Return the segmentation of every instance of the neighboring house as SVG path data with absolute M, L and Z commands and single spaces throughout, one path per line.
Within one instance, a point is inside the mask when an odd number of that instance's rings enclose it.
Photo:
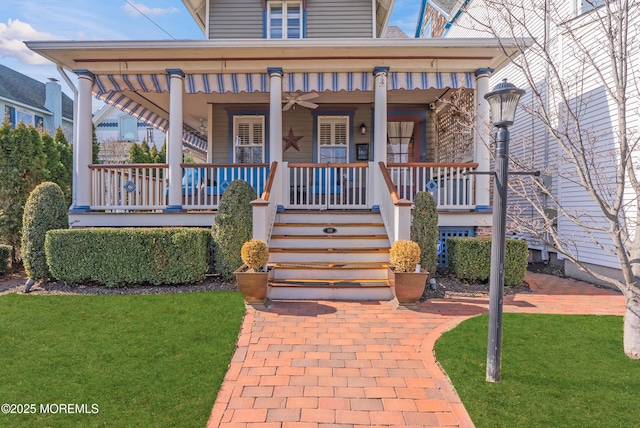
M 52 78 L 45 84 L 0 64 L 0 109 L 3 113 L 3 119 L 7 118 L 13 126 L 21 122 L 38 127 L 53 135 L 58 127 L 62 128 L 69 141 L 72 142 L 73 114 L 73 100 L 63 93 L 57 80 Z
M 439 38 L 445 35 L 451 23 L 456 17 L 451 12 L 459 13 L 458 0 L 423 0 L 422 3 L 415 35 L 416 38 Z
M 616 128 L 617 106 L 607 92 L 595 69 L 582 59 L 571 34 L 577 34 L 579 43 L 587 48 L 603 69 L 609 86 L 613 81 L 613 75 L 607 71 L 607 50 L 600 47 L 598 33 L 600 29 L 597 8 L 605 3 L 599 0 L 580 0 L 569 2 L 552 2 L 522 0 L 511 5 L 513 10 L 529 11 L 525 20 L 528 36 L 535 37 L 542 42 L 536 49 L 525 54 L 535 87 L 551 115 L 551 120 L 560 131 L 567 126 L 562 113 L 571 107 L 584 133 L 594 139 L 593 146 L 586 149 L 589 153 L 602 153 L 595 157 L 591 168 L 598 171 L 600 184 L 616 182 L 614 156 L 618 139 Z M 517 119 L 511 129 L 512 140 L 511 157 L 514 162 L 522 162 L 545 173 L 544 182 L 558 201 L 558 206 L 543 196 L 541 200 L 545 210 L 551 218 L 557 218 L 556 229 L 564 239 L 575 242 L 573 252 L 579 261 L 600 274 L 621 278 L 619 260 L 612 252 L 613 244 L 606 230 L 588 232 L 565 217 L 557 209 L 559 205 L 571 212 L 582 213 L 581 218 L 587 225 L 608 227 L 608 223 L 595 203 L 577 180 L 574 167 L 563 159 L 563 153 L 544 125 L 527 112 L 527 107 L 537 109 L 528 80 L 514 64 L 494 72 L 490 80 L 492 87 L 505 78 L 527 92 L 521 101 Z M 459 3 L 448 15 L 446 38 L 493 36 L 475 20 L 484 21 L 487 8 L 483 0 L 467 0 Z M 528 241 L 534 258 L 554 261 L 557 257 L 568 275 L 578 278 L 593 280 L 551 247 L 525 234 L 520 236 Z M 541 218 L 526 201 L 512 194 L 508 202 L 530 218 Z M 493 30 L 504 37 L 512 35 L 504 17 L 500 25 L 493 25 Z M 629 56 L 629 70 L 640 70 L 640 56 L 636 52 Z M 638 37 L 637 25 L 640 19 L 635 4 L 635 26 L 629 27 L 629 41 Z M 547 51 L 554 60 L 553 70 L 540 59 L 542 51 Z M 630 106 L 638 102 L 636 88 L 634 84 L 627 94 Z M 559 78 L 565 82 L 565 92 L 550 89 Z M 566 132 L 571 133 L 576 126 L 569 124 Z M 558 79 L 551 75 L 552 71 L 558 71 Z M 637 122 L 637 116 L 628 120 Z M 544 9 L 550 18 L 545 19 Z M 523 29 L 516 27 L 515 34 Z
M 488 89 L 488 69 L 500 69 L 516 51 L 495 40 L 409 39 L 387 26 L 394 0 L 352 0 L 257 1 L 183 0 L 208 40 L 178 41 L 27 41 L 29 48 L 78 76 L 79 138 L 82 142 L 78 174 L 81 184 L 70 215 L 75 227 L 114 225 L 172 225 L 211 226 L 222 193 L 232 180 L 241 178 L 253 185 L 260 199 L 255 205 L 253 236 L 268 241 L 271 251 L 326 241 L 312 239 L 295 245 L 281 238 L 295 232 L 282 231 L 283 224 L 298 222 L 297 234 L 307 236 L 303 229 L 318 218 L 330 223 L 335 214 L 350 226 L 320 228 L 320 233 L 345 233 L 369 213 L 384 223 L 383 238 L 370 231 L 355 245 L 367 244 L 370 252 L 387 250 L 392 241 L 409 238 L 412 199 L 417 191 L 428 190 L 436 196 L 442 236 L 486 233 L 491 223 L 489 177 L 464 174 L 467 170 L 488 169 L 490 154 L 451 106 L 449 100 L 460 99 L 473 114 L 472 120 L 486 121 L 488 106 L 483 98 Z M 168 132 L 167 167 L 122 169 L 89 165 L 91 120 L 90 107 L 92 95 L 148 124 Z M 181 165 L 182 141 L 187 139 L 206 150 L 207 164 Z M 319 263 L 321 255 L 307 256 Z M 347 245 L 337 238 L 332 245 Z M 293 259 L 306 251 L 296 250 Z
M 132 144 L 140 144 L 144 139 L 150 147 L 155 146 L 157 150 L 160 150 L 165 140 L 165 133 L 143 122 L 108 104 L 106 104 L 93 114 L 93 123 L 97 140 L 100 144 L 99 158 L 101 163 L 106 164 L 111 164 L 126 163 L 129 150 Z

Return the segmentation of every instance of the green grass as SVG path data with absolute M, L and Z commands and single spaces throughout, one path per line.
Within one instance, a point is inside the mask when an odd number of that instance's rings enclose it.
M 151 295 L 32 296 L 11 294 L 0 297 L 0 403 L 37 404 L 54 404 L 65 403 L 98 405 L 98 414 L 0 414 L 0 427 L 31 427 L 105 426 L 114 427 L 186 427 L 205 426 L 234 349 L 244 313 L 243 299 L 239 293 L 233 292 Z
M 640 361 L 628 359 L 624 354 L 622 344 L 622 317 L 590 316 L 504 314 L 501 382 L 496 384 L 485 382 L 488 319 L 486 315 L 467 320 L 441 337 L 435 347 L 437 357 L 451 379 L 474 423 L 479 427 L 636 427 L 640 425 Z

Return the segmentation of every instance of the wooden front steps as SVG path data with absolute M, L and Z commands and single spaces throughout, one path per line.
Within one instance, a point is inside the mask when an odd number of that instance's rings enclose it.
M 394 297 L 388 283 L 387 268 L 389 257 L 389 241 L 380 214 L 367 212 L 356 213 L 324 211 L 309 211 L 305 212 L 279 213 L 275 223 L 269 245 L 270 253 L 269 261 L 274 267 L 273 277 L 270 284 L 269 298 L 273 300 L 390 300 Z

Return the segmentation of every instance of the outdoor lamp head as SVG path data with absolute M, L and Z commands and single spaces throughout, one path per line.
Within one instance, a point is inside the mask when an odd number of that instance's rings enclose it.
M 365 123 L 362 123 L 360 126 L 360 130 L 362 135 L 365 135 L 366 133 L 366 127 Z
M 484 97 L 489 103 L 494 126 L 499 127 L 508 127 L 513 124 L 518 103 L 525 91 L 508 82 L 505 78 L 503 81 L 494 87 L 492 92 L 487 93 Z

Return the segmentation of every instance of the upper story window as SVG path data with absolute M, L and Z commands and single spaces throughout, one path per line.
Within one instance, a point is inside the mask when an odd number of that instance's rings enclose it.
M 119 130 L 120 138 L 124 140 L 131 141 L 138 141 L 138 132 L 137 127 L 138 123 L 137 119 L 129 116 L 121 116 L 119 124 Z
M 302 2 L 298 1 L 269 1 L 267 4 L 267 39 L 298 39 L 303 38 L 303 13 Z
M 264 159 L 265 138 L 264 127 L 264 116 L 234 116 L 233 120 L 234 124 L 234 134 L 233 138 L 234 144 L 234 163 L 263 163 Z
M 595 9 L 603 5 L 604 5 L 604 0 L 576 0 L 576 7 L 577 15 L 583 14 Z

